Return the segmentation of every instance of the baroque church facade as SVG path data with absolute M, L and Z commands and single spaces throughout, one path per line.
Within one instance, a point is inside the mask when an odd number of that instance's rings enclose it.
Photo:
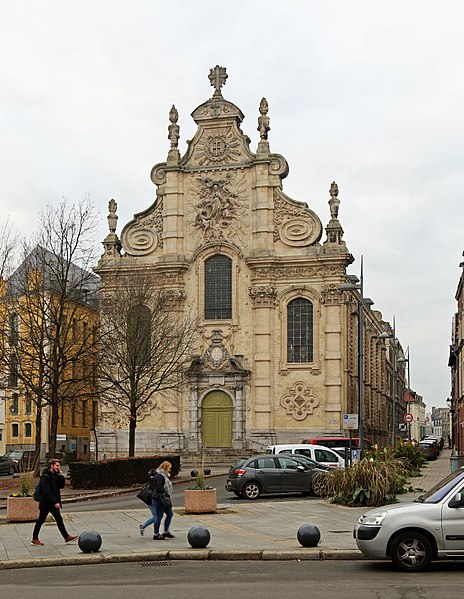
M 357 369 L 355 311 L 339 285 L 347 281 L 347 267 L 354 261 L 343 239 L 343 229 L 338 219 L 339 205 L 337 183 L 330 184 L 326 227 L 306 203 L 289 198 L 283 191 L 283 181 L 289 172 L 285 157 L 271 151 L 269 141 L 270 121 L 266 98 L 261 99 L 258 116 L 259 143 L 254 153 L 241 126 L 244 116 L 238 106 L 222 97 L 227 71 L 218 65 L 208 74 L 214 95 L 191 113 L 198 129 L 182 157 L 178 149 L 180 130 L 177 111 L 173 105 L 169 115 L 168 136 L 170 143 L 167 160 L 153 167 L 150 178 L 156 187 L 156 202 L 139 213 L 116 234 L 116 201 L 109 201 L 109 233 L 103 242 L 104 252 L 95 271 L 101 276 L 101 305 L 117 294 L 118 277 L 135 272 L 152 275 L 161 289 L 169 290 L 175 310 L 181 314 L 191 311 L 198 320 L 197 350 L 181 390 L 158 400 L 157 408 L 146 413 L 137 426 L 136 453 L 143 454 L 158 449 L 199 451 L 202 447 L 259 450 L 276 442 L 300 442 L 304 437 L 343 434 L 343 414 L 357 411 L 356 373 Z M 388 410 L 385 388 L 385 351 L 372 342 L 375 368 L 370 386 L 372 415 L 380 430 L 387 430 Z M 127 448 L 127 427 L 115 428 L 102 421 L 99 428 L 100 454 L 115 455 Z M 380 314 L 370 310 L 366 323 L 374 329 L 369 338 L 376 338 L 383 326 Z

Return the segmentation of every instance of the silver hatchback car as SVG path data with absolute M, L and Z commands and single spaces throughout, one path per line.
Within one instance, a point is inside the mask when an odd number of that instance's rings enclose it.
M 390 559 L 398 569 L 409 572 L 417 572 L 426 569 L 433 560 L 442 559 L 464 559 L 464 467 L 453 472 L 427 492 L 419 497 L 413 502 L 390 505 L 372 509 L 361 516 L 355 526 L 353 532 L 358 548 L 368 557 Z

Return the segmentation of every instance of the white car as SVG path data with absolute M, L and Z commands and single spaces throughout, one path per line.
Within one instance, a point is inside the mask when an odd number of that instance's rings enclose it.
M 464 559 L 464 467 L 461 467 L 413 502 L 390 505 L 372 509 L 361 516 L 355 526 L 353 532 L 358 548 L 368 557 L 390 559 L 397 568 L 409 572 L 417 572 L 426 569 L 433 560 L 442 559 Z
M 281 445 L 267 446 L 265 453 L 270 454 L 278 454 L 282 453 L 302 455 L 309 457 L 314 461 L 324 465 L 339 468 L 345 468 L 345 460 L 335 451 L 326 447 L 318 445 L 306 444 L 281 444 Z

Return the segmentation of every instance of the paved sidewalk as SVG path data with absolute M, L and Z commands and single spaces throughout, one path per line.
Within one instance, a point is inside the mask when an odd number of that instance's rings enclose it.
M 0 569 L 49 565 L 61 565 L 118 561 L 154 561 L 170 559 L 256 559 L 272 560 L 283 559 L 364 559 L 351 535 L 354 523 L 365 508 L 347 508 L 330 504 L 323 500 L 311 499 L 259 503 L 253 502 L 219 505 L 217 514 L 199 515 L 185 514 L 184 508 L 176 508 L 171 530 L 177 538 L 170 540 L 154 541 L 148 529 L 143 537 L 139 535 L 138 524 L 147 518 L 149 513 L 146 508 L 111 511 L 72 512 L 72 503 L 64 504 L 63 515 L 70 534 L 76 534 L 89 529 L 98 531 L 104 541 L 98 554 L 83 554 L 77 544 L 65 545 L 54 522 L 46 523 L 42 529 L 41 539 L 45 544 L 42 548 L 30 545 L 33 524 L 4 523 L 0 525 Z M 445 449 L 437 461 L 429 463 L 422 477 L 410 480 L 416 492 L 397 497 L 402 502 L 411 500 L 440 480 L 450 472 L 450 451 Z M 307 523 L 315 524 L 321 532 L 321 540 L 317 548 L 302 548 L 296 538 L 299 527 Z M 195 525 L 207 526 L 212 538 L 206 549 L 192 549 L 188 543 L 186 534 Z

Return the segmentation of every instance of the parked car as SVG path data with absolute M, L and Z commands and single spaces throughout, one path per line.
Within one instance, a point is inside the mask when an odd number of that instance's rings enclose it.
M 441 559 L 464 558 L 464 466 L 453 472 L 427 492 L 411 503 L 396 504 L 372 509 L 361 516 L 353 529 L 358 548 L 368 557 L 390 559 L 397 568 L 407 572 L 416 572 L 426 569 L 432 560 Z
M 312 481 L 315 469 L 287 455 L 274 456 L 268 455 L 260 455 L 246 458 L 241 458 L 233 464 L 229 471 L 227 482 L 225 486 L 226 490 L 246 499 L 256 499 L 262 494 L 275 494 L 300 492 L 309 495 L 312 491 Z
M 11 475 L 18 471 L 15 463 L 9 456 L 5 455 L 4 456 L 0 456 L 0 475 Z
M 6 453 L 7 456 L 11 458 L 15 463 L 18 471 L 23 471 L 31 469 L 33 465 L 35 453 L 33 450 L 14 450 Z
M 305 455 L 316 462 L 334 467 L 345 468 L 345 459 L 333 450 L 323 446 L 308 444 L 290 444 L 284 445 L 279 445 L 267 446 L 265 454 L 278 454 L 285 453 Z
M 431 440 L 436 441 L 440 453 L 444 446 L 444 440 L 442 436 L 430 435 L 429 435 L 425 437 L 420 441 L 425 440 Z
M 439 449 L 436 440 L 424 439 L 418 443 L 418 449 L 423 453 L 427 460 L 432 461 L 437 459 L 439 455 Z
M 317 462 L 313 460 L 307 456 L 299 454 L 291 454 L 291 458 L 297 461 L 307 465 L 314 470 L 322 472 L 335 469 L 335 467 L 325 464 Z

